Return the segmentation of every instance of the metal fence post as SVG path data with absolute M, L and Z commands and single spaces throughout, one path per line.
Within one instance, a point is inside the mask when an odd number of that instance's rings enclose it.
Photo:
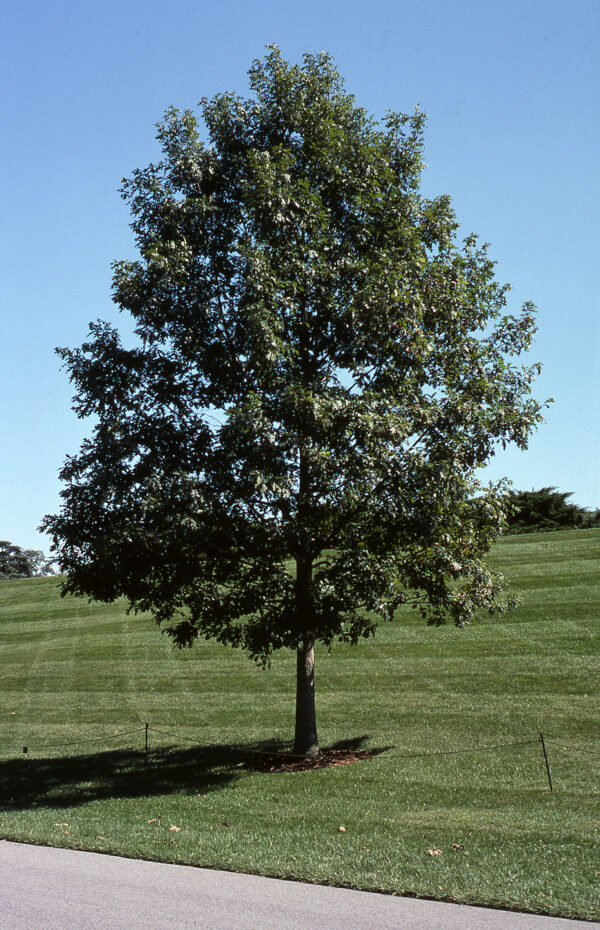
M 540 732 L 539 736 L 543 751 L 548 779 L 550 792 L 554 791 L 553 790 L 549 763 L 546 749 L 544 739 L 543 732 Z

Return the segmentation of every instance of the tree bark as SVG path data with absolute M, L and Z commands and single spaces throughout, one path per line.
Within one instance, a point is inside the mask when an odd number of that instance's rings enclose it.
M 314 636 L 313 632 L 307 632 L 302 643 L 297 652 L 297 677 L 295 739 L 293 753 L 297 755 L 314 756 L 319 755 L 316 720 L 314 692 Z
M 296 712 L 294 754 L 306 756 L 315 756 L 319 754 L 316 721 L 314 689 L 314 646 L 315 640 L 312 598 L 313 551 L 310 527 L 311 503 L 311 481 L 309 459 L 308 403 L 306 393 L 311 384 L 309 358 L 309 330 L 307 324 L 307 308 L 303 305 L 301 311 L 301 326 L 299 338 L 300 362 L 302 376 L 303 396 L 298 427 L 299 473 L 298 498 L 298 548 L 296 556 L 296 618 L 298 630 L 303 632 L 297 652 L 296 699 Z

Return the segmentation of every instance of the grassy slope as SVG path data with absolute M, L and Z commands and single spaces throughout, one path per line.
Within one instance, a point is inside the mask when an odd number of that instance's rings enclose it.
M 409 759 L 410 753 L 437 752 L 535 739 L 541 729 L 548 739 L 600 752 L 597 729 L 598 635 L 600 530 L 509 537 L 496 547 L 492 559 L 510 577 L 523 602 L 507 621 L 482 623 L 467 630 L 429 629 L 411 612 L 379 630 L 374 642 L 317 655 L 319 733 L 323 746 L 347 741 L 383 752 L 360 764 L 295 774 L 250 773 L 239 764 L 248 748 L 288 747 L 293 727 L 293 657 L 277 656 L 272 671 L 263 673 L 234 651 L 210 643 L 179 653 L 146 618 L 127 617 L 122 608 L 59 599 L 52 578 L 0 583 L 0 791 L 0 836 L 350 886 L 582 917 L 598 917 L 599 863 L 593 844 L 598 812 L 600 755 L 570 752 L 552 743 L 548 745 L 555 790 L 549 794 L 540 743 L 490 752 Z M 151 731 L 151 763 L 143 766 L 143 730 L 110 741 L 51 748 L 47 744 L 104 736 L 144 725 L 145 720 L 178 738 Z

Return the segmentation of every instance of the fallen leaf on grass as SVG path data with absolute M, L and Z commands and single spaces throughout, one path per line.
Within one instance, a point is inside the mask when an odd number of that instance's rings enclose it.
M 343 833 L 347 832 L 346 831 L 346 828 L 343 826 L 339 826 L 338 828 L 338 832 Z
M 67 827 L 70 825 L 67 823 L 56 823 L 55 826 L 60 827 Z
M 70 831 L 69 830 L 65 830 L 64 833 L 64 835 L 70 835 Z
M 207 795 L 204 793 L 199 793 L 195 796 L 200 797 L 204 797 Z
M 464 844 L 460 844 L 454 843 L 452 845 L 452 849 L 455 850 L 464 850 L 465 848 Z
M 428 855 L 433 856 L 438 856 L 443 854 L 443 850 L 439 848 L 435 847 L 433 848 L 428 850 Z
M 10 712 L 9 716 L 10 715 L 11 716 L 15 716 L 16 714 L 16 712 Z
M 230 825 L 227 821 L 223 821 L 223 822 L 218 823 L 218 827 L 221 828 L 225 827 L 229 827 Z
M 158 822 L 158 819 L 151 819 L 146 822 L 149 824 Z
M 97 835 L 99 836 L 96 836 L 96 840 L 106 840 L 106 837 Z
M 181 828 L 182 827 L 174 826 L 174 825 L 169 828 L 170 833 L 171 832 L 180 832 Z

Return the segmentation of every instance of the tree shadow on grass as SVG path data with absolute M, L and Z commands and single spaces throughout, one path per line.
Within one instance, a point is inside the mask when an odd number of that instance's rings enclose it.
M 172 746 L 150 752 L 146 764 L 144 750 L 112 750 L 82 755 L 47 758 L 26 757 L 0 762 L 0 810 L 18 810 L 42 807 L 61 808 L 72 807 L 98 800 L 164 795 L 175 793 L 207 793 L 221 789 L 243 775 L 240 765 L 247 757 L 249 748 L 238 745 L 209 745 L 181 748 Z
M 283 759 L 290 754 L 284 744 L 271 741 L 262 743 L 201 745 L 182 748 L 171 746 L 151 751 L 146 764 L 144 750 L 111 750 L 82 755 L 47 758 L 24 757 L 0 762 L 0 811 L 33 810 L 37 808 L 70 808 L 98 800 L 148 797 L 178 793 L 206 793 L 221 790 L 237 779 L 248 776 L 248 763 L 255 759 L 280 753 Z M 360 737 L 335 744 L 332 749 L 346 748 L 358 750 L 366 738 Z M 386 750 L 372 750 L 373 755 Z

